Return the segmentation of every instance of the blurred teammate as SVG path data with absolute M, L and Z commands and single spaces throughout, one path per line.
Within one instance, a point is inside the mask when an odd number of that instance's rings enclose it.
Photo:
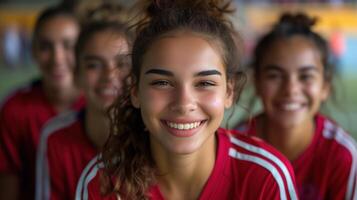
M 256 92 L 262 102 L 264 111 L 253 119 L 251 123 L 246 123 L 239 126 L 239 130 L 248 132 L 248 134 L 258 136 L 272 145 L 286 156 L 293 164 L 300 199 L 306 200 L 327 199 L 342 199 L 351 200 L 357 198 L 356 174 L 357 170 L 357 153 L 356 142 L 340 127 L 334 121 L 319 113 L 320 106 L 329 96 L 332 85 L 332 79 L 335 74 L 334 69 L 330 62 L 330 56 L 327 42 L 318 34 L 312 30 L 316 20 L 300 13 L 295 15 L 287 13 L 281 16 L 280 20 L 271 31 L 259 40 L 254 53 L 253 64 Z
M 119 6 L 104 4 L 93 10 L 92 10 L 81 28 L 81 32 L 76 47 L 76 52 L 77 68 L 75 73 L 79 83 L 83 88 L 87 104 L 83 110 L 58 117 L 52 120 L 45 127 L 41 139 L 38 155 L 36 182 L 36 199 L 74 199 L 74 196 L 77 183 L 82 171 L 91 159 L 93 159 L 104 144 L 109 134 L 109 119 L 107 115 L 107 109 L 114 101 L 121 90 L 122 85 L 121 81 L 128 74 L 130 67 L 130 62 L 129 49 L 131 36 L 127 30 L 127 27 L 122 19 L 112 19 L 120 13 L 124 15 L 124 10 Z
M 3 105 L 0 112 L 0 199 L 33 199 L 35 184 L 34 180 L 35 174 L 35 161 L 37 146 L 39 141 L 41 129 L 48 119 L 71 109 L 78 109 L 82 107 L 84 102 L 77 87 L 75 86 L 73 78 L 73 71 L 75 62 L 73 49 L 79 32 L 79 25 L 73 13 L 58 6 L 54 6 L 44 10 L 37 19 L 33 35 L 33 45 L 32 49 L 34 58 L 38 65 L 42 76 L 40 80 L 36 81 L 29 86 L 18 91 L 7 99 Z

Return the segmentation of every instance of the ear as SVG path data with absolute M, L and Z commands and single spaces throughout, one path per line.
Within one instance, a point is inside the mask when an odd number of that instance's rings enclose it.
M 233 80 L 229 80 L 231 81 L 228 81 L 227 86 L 226 95 L 225 102 L 224 104 L 226 109 L 230 108 L 232 106 L 234 99 L 234 93 L 235 95 L 234 89 L 234 85 L 235 85 Z
M 137 86 L 133 86 L 130 92 L 130 94 L 131 102 L 134 107 L 139 109 L 140 107 L 140 102 L 138 96 L 138 88 Z

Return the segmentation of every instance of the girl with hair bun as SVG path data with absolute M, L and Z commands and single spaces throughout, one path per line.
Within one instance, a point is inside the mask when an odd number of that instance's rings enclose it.
M 294 178 L 291 167 L 286 159 L 275 150 L 261 141 L 219 127 L 223 119 L 224 111 L 237 101 L 245 79 L 241 71 L 237 49 L 232 38 L 233 33 L 225 14 L 231 9 L 230 2 L 216 1 L 148 1 L 146 9 L 149 17 L 138 23 L 138 35 L 133 45 L 132 56 L 132 67 L 127 85 L 110 110 L 111 124 L 110 136 L 97 163 L 88 166 L 89 170 L 83 173 L 77 188 L 76 199 L 297 199 L 294 184 Z
M 128 55 L 131 44 L 131 39 L 132 35 L 128 32 L 128 28 L 123 17 L 126 11 L 120 6 L 109 4 L 104 4 L 89 12 L 83 23 L 75 49 L 75 53 L 77 62 L 75 73 L 78 85 L 83 89 L 85 98 L 87 103 L 84 109 L 79 111 L 60 116 L 50 121 L 44 128 L 39 147 L 36 172 L 36 199 L 74 199 L 75 195 L 76 186 L 80 176 L 85 167 L 103 146 L 109 134 L 109 119 L 106 112 L 107 108 L 112 104 L 122 89 L 122 80 L 128 73 L 130 66 L 130 61 Z
M 357 187 L 356 183 L 357 177 L 357 152 L 356 143 L 351 136 L 347 133 L 332 120 L 319 113 L 320 106 L 328 97 L 331 91 L 335 70 L 331 62 L 327 41 L 311 29 L 317 20 L 302 13 L 292 14 L 286 13 L 281 16 L 280 20 L 273 29 L 259 40 L 255 49 L 252 66 L 256 93 L 261 99 L 263 106 L 263 113 L 258 115 L 249 123 L 242 123 L 237 129 L 251 135 L 258 136 L 272 145 L 286 156 L 292 163 L 296 177 L 297 186 L 300 199 L 342 199 L 351 200 L 357 198 Z

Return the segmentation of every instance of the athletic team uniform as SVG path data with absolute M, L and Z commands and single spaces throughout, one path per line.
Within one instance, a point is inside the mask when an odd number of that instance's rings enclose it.
M 59 116 L 50 121 L 43 130 L 38 155 L 36 182 L 36 199 L 52 199 L 50 200 L 74 199 L 76 186 L 79 178 L 83 170 L 90 160 L 96 156 L 97 150 L 86 134 L 84 123 L 85 110 L 84 109 L 78 112 L 74 112 Z
M 210 199 L 214 200 L 219 199 L 239 199 L 246 200 L 251 199 L 258 200 L 293 199 L 297 199 L 295 187 L 295 180 L 290 162 L 274 149 L 260 140 L 245 136 L 234 131 L 230 131 L 220 128 L 217 132 L 217 154 L 214 168 L 198 199 Z M 100 193 L 100 182 L 99 182 L 101 170 L 103 164 L 97 162 L 95 157 L 84 170 L 78 183 L 76 194 L 76 200 L 85 199 L 118 199 L 115 195 L 103 197 Z M 152 200 L 162 200 L 164 199 L 157 185 L 155 185 L 148 189 Z
M 15 174 L 20 177 L 20 189 L 19 193 L 20 199 L 33 199 L 35 187 L 35 167 L 37 146 L 39 142 L 41 129 L 46 122 L 51 118 L 57 115 L 57 113 L 47 99 L 43 90 L 41 81 L 36 81 L 26 88 L 20 90 L 6 100 L 2 106 L 0 113 L 0 173 L 5 174 Z M 84 106 L 84 99 L 80 98 L 72 107 L 74 109 L 78 109 Z
M 296 159 L 292 163 L 295 173 L 297 186 L 300 199 L 306 200 L 339 199 L 343 199 L 348 200 L 357 199 L 357 186 L 356 182 L 357 178 L 357 147 L 356 143 L 351 136 L 347 134 L 344 130 L 331 120 L 320 114 L 315 117 L 315 133 L 312 142 L 304 152 Z M 250 125 L 247 123 L 240 125 L 237 129 L 241 132 L 251 135 L 257 135 L 256 130 L 256 126 L 257 116 L 251 121 Z

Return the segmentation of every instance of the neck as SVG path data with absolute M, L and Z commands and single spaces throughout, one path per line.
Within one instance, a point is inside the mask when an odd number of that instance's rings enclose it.
M 295 160 L 310 144 L 312 142 L 314 134 L 314 123 L 310 120 L 298 125 L 294 125 L 290 127 L 286 127 L 278 123 L 268 120 L 264 115 L 258 122 L 257 127 L 258 135 L 282 153 L 291 161 Z
M 56 111 L 60 113 L 69 109 L 70 109 L 74 102 L 77 100 L 80 93 L 78 88 L 74 87 L 73 86 L 65 89 L 60 89 L 52 88 L 48 86 L 45 85 L 43 86 L 45 94 L 50 103 L 55 109 Z
M 85 113 L 85 122 L 86 132 L 89 138 L 92 143 L 96 148 L 101 149 L 104 145 L 106 141 L 109 136 L 109 120 L 105 113 L 106 112 L 102 112 L 96 111 L 87 107 L 87 109 Z
M 173 154 L 164 154 L 153 151 L 154 159 L 161 175 L 158 176 L 158 181 L 161 193 L 168 199 L 198 199 L 200 194 L 202 191 L 204 186 L 213 170 L 216 157 L 216 138 L 214 133 L 198 151 L 190 154 L 181 155 Z

